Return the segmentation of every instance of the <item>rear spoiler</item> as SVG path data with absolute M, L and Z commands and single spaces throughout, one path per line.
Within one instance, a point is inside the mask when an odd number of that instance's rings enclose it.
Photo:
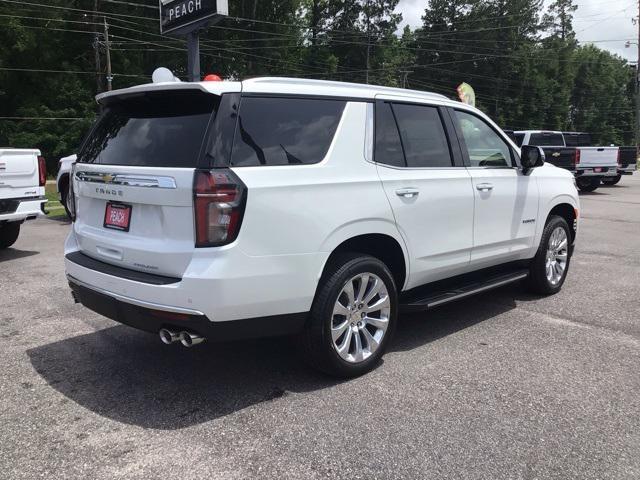
M 114 100 L 118 100 L 128 96 L 148 92 L 168 91 L 177 90 L 196 90 L 217 95 L 230 92 L 241 92 L 242 88 L 241 82 L 228 82 L 176 82 L 154 83 L 140 85 L 123 89 L 115 90 L 99 94 L 95 97 L 98 104 L 105 105 Z

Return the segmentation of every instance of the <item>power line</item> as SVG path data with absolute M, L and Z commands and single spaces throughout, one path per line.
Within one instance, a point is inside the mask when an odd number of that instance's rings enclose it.
M 94 75 L 102 73 L 100 72 L 83 71 L 65 70 L 43 69 L 24 68 L 11 67 L 0 67 L 0 71 L 26 72 L 31 73 L 49 73 L 72 74 L 81 74 Z M 115 73 L 112 75 L 121 77 L 144 78 L 149 78 L 143 75 L 127 74 L 123 74 Z
M 62 120 L 75 121 L 85 121 L 90 120 L 94 117 L 20 117 L 0 116 L 0 120 L 25 121 L 31 121 L 51 120 L 56 121 Z

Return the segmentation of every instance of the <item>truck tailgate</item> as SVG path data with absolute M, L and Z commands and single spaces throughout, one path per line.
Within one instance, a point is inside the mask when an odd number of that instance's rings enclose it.
M 0 199 L 21 198 L 33 196 L 35 197 L 45 194 L 39 185 L 39 180 L 38 157 L 41 153 L 37 150 L 23 149 L 12 149 L 0 149 Z
M 619 147 L 619 163 L 621 168 L 626 168 L 630 165 L 634 166 L 637 164 L 638 154 L 637 147 L 631 146 L 627 146 L 625 147 Z
M 580 161 L 578 168 L 609 167 L 617 167 L 618 153 L 618 147 L 577 147 L 580 151 Z

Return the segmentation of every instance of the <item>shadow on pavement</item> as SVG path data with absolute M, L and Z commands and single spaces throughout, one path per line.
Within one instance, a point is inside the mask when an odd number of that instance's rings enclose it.
M 284 338 L 221 344 L 205 344 L 193 349 L 186 349 L 177 345 L 163 346 L 157 337 L 122 326 L 116 326 L 92 333 L 67 339 L 32 349 L 27 352 L 33 367 L 51 386 L 70 399 L 97 414 L 121 422 L 148 428 L 174 430 L 206 422 L 263 402 L 268 402 L 292 392 L 299 393 L 314 391 L 334 386 L 341 381 L 317 373 L 304 365 L 297 355 L 290 339 Z M 515 304 L 497 304 L 471 298 L 464 302 L 420 315 L 402 316 L 389 350 L 402 351 L 419 347 L 510 310 Z
M 579 196 L 607 196 L 611 194 L 607 193 L 606 193 L 598 191 L 588 192 L 578 190 Z
M 473 326 L 516 308 L 513 298 L 517 291 L 522 291 L 520 286 L 512 290 L 507 287 L 503 287 L 485 295 L 481 294 L 422 313 L 405 314 L 401 316 L 396 331 L 394 341 L 389 347 L 389 351 L 405 351 L 413 349 Z M 500 301 L 496 301 L 498 297 Z
M 37 251 L 21 250 L 13 248 L 8 248 L 10 249 L 0 250 L 0 263 L 6 261 L 27 257 L 39 254 L 41 252 Z

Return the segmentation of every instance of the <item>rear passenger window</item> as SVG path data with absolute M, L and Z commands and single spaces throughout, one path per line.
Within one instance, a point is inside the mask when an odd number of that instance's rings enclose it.
M 445 131 L 437 107 L 402 104 L 394 104 L 393 108 L 395 113 L 408 167 L 449 167 L 453 165 Z
M 294 98 L 272 98 L 244 97 L 241 101 L 239 118 L 234 140 L 232 159 L 232 166 L 243 166 L 312 164 L 320 162 L 326 155 L 335 134 L 345 106 L 346 101 Z
M 398 167 L 405 166 L 404 156 L 400 137 L 395 119 L 389 103 L 379 103 L 376 108 L 375 155 L 375 162 Z

